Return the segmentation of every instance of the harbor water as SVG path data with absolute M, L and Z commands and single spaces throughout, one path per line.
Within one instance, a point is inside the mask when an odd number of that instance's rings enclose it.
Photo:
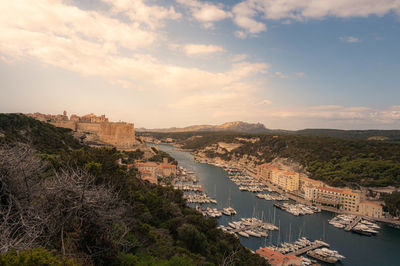
M 395 229 L 382 224 L 377 235 L 369 237 L 338 229 L 329 224 L 328 220 L 334 217 L 335 213 L 325 212 L 302 216 L 294 216 L 273 206 L 275 202 L 257 198 L 255 193 L 239 190 L 237 185 L 229 179 L 225 170 L 219 167 L 194 161 L 193 155 L 189 152 L 176 150 L 173 146 L 165 145 L 158 145 L 159 149 L 168 153 L 178 161 L 179 165 L 193 172 L 197 175 L 205 193 L 211 197 L 216 199 L 218 203 L 210 206 L 220 209 L 228 206 L 228 201 L 230 197 L 230 205 L 239 213 L 230 217 L 224 215 L 218 219 L 219 224 L 226 225 L 230 222 L 239 220 L 243 217 L 256 217 L 280 227 L 280 231 L 270 232 L 268 238 L 240 237 L 241 244 L 255 251 L 261 247 L 284 242 L 294 242 L 297 238 L 305 236 L 310 239 L 320 239 L 330 244 L 331 249 L 336 250 L 347 258 L 336 264 L 351 265 L 400 265 L 400 229 Z

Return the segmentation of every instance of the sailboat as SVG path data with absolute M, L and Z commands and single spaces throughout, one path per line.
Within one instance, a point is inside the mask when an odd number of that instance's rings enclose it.
M 230 191 L 229 189 L 228 202 L 228 206 L 227 208 L 223 208 L 222 213 L 228 216 L 234 215 L 237 214 L 236 210 L 230 206 Z

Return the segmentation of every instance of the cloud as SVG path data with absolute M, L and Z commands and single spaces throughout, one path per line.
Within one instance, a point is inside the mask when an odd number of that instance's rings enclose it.
M 223 4 L 214 4 L 207 2 L 203 2 L 195 0 L 175 0 L 180 4 L 189 9 L 193 17 L 198 21 L 202 23 L 205 28 L 213 28 L 213 22 L 223 20 L 232 16 L 230 12 L 224 10 Z
M 382 16 L 391 12 L 400 13 L 400 2 L 396 0 L 383 0 L 379 1 L 373 0 L 356 0 L 352 1 L 344 0 L 320 0 L 316 1 L 304 0 L 245 0 L 235 5 L 232 10 L 234 16 L 233 20 L 235 24 L 242 28 L 247 32 L 252 33 L 257 33 L 267 30 L 266 25 L 259 20 L 282 20 L 282 23 L 286 24 L 290 21 L 306 21 L 310 19 L 324 19 L 328 17 L 348 18 L 353 17 L 366 17 L 371 15 Z
M 122 22 L 106 12 L 99 13 L 93 10 L 83 10 L 71 5 L 66 5 L 63 1 L 37 0 L 35 1 L 13 1 L 0 3 L 0 56 L 5 62 L 19 60 L 24 61 L 32 59 L 37 60 L 46 65 L 58 67 L 87 76 L 99 77 L 111 83 L 124 87 L 161 93 L 166 91 L 183 95 L 187 93 L 199 92 L 208 89 L 227 92 L 251 90 L 251 79 L 266 73 L 270 65 L 263 63 L 240 62 L 227 67 L 227 71 L 212 72 L 194 67 L 183 67 L 164 63 L 150 54 L 154 49 L 155 41 L 160 39 L 159 33 L 153 31 L 148 27 L 137 22 Z M 188 54 L 207 54 L 225 51 L 222 47 L 213 45 L 188 45 L 183 47 Z M 176 49 L 182 49 L 181 45 L 174 45 L 166 42 L 164 46 Z M 124 54 L 120 51 L 124 47 Z M 166 10 L 157 8 L 155 10 Z M 14 19 L 20 17 L 25 19 Z
M 282 78 L 286 78 L 289 77 L 285 74 L 281 72 L 276 72 L 272 75 L 275 77 Z
M 338 39 L 340 39 L 340 41 L 350 43 L 356 43 L 360 42 L 360 39 L 356 37 L 350 36 L 342 36 Z
M 218 52 L 222 52 L 224 51 L 223 47 L 214 45 L 210 45 L 194 44 L 188 44 L 183 47 L 184 50 L 187 55 L 196 55 L 209 54 Z
M 246 30 L 246 32 L 237 32 L 236 36 L 239 38 L 244 38 L 246 37 L 245 33 L 249 33 L 256 34 L 267 30 L 266 24 L 259 22 L 252 18 L 257 14 L 258 10 L 253 7 L 253 5 L 250 5 L 246 2 L 241 2 L 233 7 L 232 12 L 234 15 L 233 20 L 235 24 L 242 28 Z
M 237 62 L 242 61 L 248 58 L 248 54 L 239 54 L 235 55 L 232 59 L 233 62 Z

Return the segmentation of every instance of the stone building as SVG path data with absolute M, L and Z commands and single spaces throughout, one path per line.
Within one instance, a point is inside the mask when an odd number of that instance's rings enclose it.
M 383 210 L 382 212 L 382 207 L 380 204 L 373 202 L 360 202 L 359 207 L 359 214 L 365 216 L 367 216 L 373 218 L 380 218 L 384 217 L 382 216 Z
M 42 121 L 46 122 L 58 127 L 68 128 L 75 132 L 77 136 L 83 139 L 86 143 L 96 145 L 110 145 L 120 149 L 128 149 L 134 147 L 136 144 L 134 125 L 133 123 L 113 122 L 109 122 L 105 115 L 97 116 L 93 114 L 90 114 L 80 117 L 76 115 L 72 115 L 69 119 L 65 110 L 62 115 L 49 115 L 37 113 L 26 115 Z

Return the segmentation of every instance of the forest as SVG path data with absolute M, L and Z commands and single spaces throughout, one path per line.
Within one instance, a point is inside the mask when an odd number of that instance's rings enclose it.
M 123 165 L 117 163 L 121 157 L 129 160 L 142 157 L 138 150 L 127 155 L 112 148 L 92 148 L 81 144 L 71 136 L 70 132 L 19 114 L 0 114 L 0 265 L 267 265 L 266 260 L 252 253 L 234 237 L 219 230 L 215 219 L 206 219 L 198 212 L 188 207 L 182 196 L 182 192 L 169 187 L 156 186 L 137 178 L 135 169 L 129 170 Z
M 319 136 L 283 135 L 226 133 L 220 132 L 216 133 L 208 132 L 204 133 L 194 132 L 186 133 L 150 133 L 155 137 L 161 139 L 168 137 L 175 139 L 176 143 L 187 149 L 198 150 L 219 142 L 242 143 L 240 147 L 224 154 L 217 154 L 211 150 L 207 151 L 207 155 L 211 157 L 218 156 L 226 160 L 230 159 L 234 156 L 239 157 L 246 155 L 255 156 L 260 162 L 269 162 L 278 157 L 291 159 L 303 165 L 310 174 L 311 178 L 321 180 L 333 186 L 383 186 L 400 186 L 400 143 L 392 141 L 362 140 L 354 140 Z M 239 138 L 258 139 L 254 143 L 241 140 Z

